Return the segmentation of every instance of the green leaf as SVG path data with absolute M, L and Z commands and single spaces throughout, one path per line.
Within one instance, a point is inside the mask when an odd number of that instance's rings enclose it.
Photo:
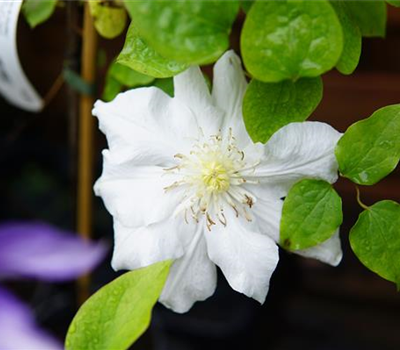
M 243 102 L 243 115 L 247 131 L 254 142 L 260 142 L 264 143 L 279 129 L 289 123 L 294 122 L 300 122 L 306 120 L 318 105 L 322 98 L 323 88 L 322 81 L 319 76 L 318 78 L 303 78 L 295 82 L 289 81 L 285 81 L 278 83 L 264 83 L 253 79 L 250 83 L 246 91 Z
M 387 3 L 391 5 L 396 7 L 400 7 L 400 0 L 386 0 Z
M 174 87 L 173 80 L 172 78 L 169 78 L 165 79 L 156 79 L 152 85 L 159 88 L 169 95 L 169 96 L 174 97 Z
M 266 82 L 278 82 L 286 79 L 295 80 L 301 77 L 316 77 L 334 67 L 339 59 L 343 48 L 343 35 L 341 26 L 336 14 L 328 1 L 322 0 L 318 1 L 298 0 L 283 0 L 281 1 L 257 1 L 251 8 L 246 18 L 241 36 L 241 47 L 244 63 L 247 69 L 256 79 Z
M 357 66 L 359 62 L 361 54 L 362 44 L 362 37 L 360 29 L 352 19 L 349 13 L 346 2 L 334 0 L 330 2 L 337 14 L 342 26 L 343 32 L 344 45 L 342 54 L 336 66 L 337 69 L 343 74 L 349 74 L 353 73 Z
M 352 249 L 360 261 L 368 268 L 382 277 L 388 280 L 396 283 L 399 289 L 400 283 L 400 205 L 393 201 L 386 200 L 376 203 L 361 213 L 356 223 L 350 232 L 350 244 Z
M 359 0 L 355 1 L 346 1 L 346 5 L 353 19 L 360 29 L 363 36 L 368 37 L 384 37 L 386 33 L 387 11 L 385 2 L 382 0 Z
M 110 39 L 114 38 L 121 34 L 124 30 L 126 26 L 127 20 L 127 15 L 126 11 L 123 7 L 113 6 L 109 6 L 108 3 L 103 3 L 96 1 L 89 1 L 88 4 L 89 4 L 91 13 L 94 20 L 94 25 L 98 33 L 105 38 Z
M 33 28 L 49 19 L 54 12 L 58 2 L 58 0 L 24 0 L 22 7 L 22 12 L 31 28 Z
M 102 97 L 103 101 L 111 101 L 122 91 L 126 90 L 126 88 L 133 88 L 149 86 L 154 86 L 159 88 L 172 97 L 174 94 L 173 78 L 158 79 L 136 72 L 130 68 L 114 62 L 110 66 L 106 76 L 106 79 Z
M 111 64 L 109 70 L 109 74 L 118 81 L 125 86 L 132 88 L 141 86 L 145 86 L 149 84 L 155 80 L 155 78 L 138 72 L 126 66 L 120 64 L 116 62 Z
M 252 6 L 254 4 L 255 0 L 240 0 L 240 5 L 244 12 L 247 14 Z
M 400 159 L 400 104 L 385 107 L 378 110 L 370 117 L 354 124 L 350 126 L 338 143 L 335 152 L 341 174 L 358 184 L 365 185 L 373 185 L 385 177 L 395 169 Z
M 304 180 L 297 183 L 292 187 L 284 201 L 280 230 L 280 240 L 281 244 L 285 249 L 292 250 L 306 249 L 317 245 L 325 241 L 331 237 L 339 227 L 343 221 L 342 208 L 342 202 L 340 197 L 329 183 L 319 180 Z
M 203 1 L 183 0 L 177 1 L 173 0 L 155 1 L 142 0 L 136 1 L 125 0 L 125 4 L 142 37 L 161 55 L 172 60 L 193 64 L 205 64 L 213 62 L 229 48 L 229 36 L 231 28 L 239 9 L 239 2 L 235 0 L 213 0 Z
M 102 100 L 106 101 L 107 102 L 111 101 L 123 90 L 124 86 L 117 80 L 111 76 L 107 74 L 104 87 L 102 95 Z
M 91 350 L 105 349 L 120 350 L 128 349 L 144 332 L 148 328 L 151 317 L 151 312 L 161 293 L 169 272 L 171 261 L 166 261 L 141 269 L 128 272 L 102 288 L 87 301 L 80 309 L 70 325 L 66 339 L 66 350 L 76 350 L 80 349 Z
M 110 66 L 107 73 L 106 78 L 105 85 L 102 97 L 104 101 L 110 101 L 114 99 L 118 93 L 124 90 L 124 88 L 134 88 L 138 87 L 147 86 L 153 82 L 156 78 L 139 73 L 128 67 L 120 64 L 114 61 Z
M 164 58 L 154 50 L 140 37 L 138 32 L 131 22 L 127 35 L 125 43 L 122 51 L 118 57 L 117 62 L 146 75 L 158 78 L 166 78 L 174 76 L 188 68 L 188 65 Z

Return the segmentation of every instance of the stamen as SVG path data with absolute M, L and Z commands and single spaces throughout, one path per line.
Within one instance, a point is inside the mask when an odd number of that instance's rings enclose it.
M 209 231 L 211 231 L 211 227 L 214 225 L 215 225 L 217 224 L 213 221 L 208 213 L 206 213 L 207 223 L 207 227 Z
M 175 154 L 174 157 L 175 158 L 182 159 L 186 159 L 186 156 L 182 154 L 178 153 L 179 154 Z
M 222 210 L 218 215 L 218 219 L 221 224 L 222 224 L 225 228 L 227 224 L 227 220 Z M 221 218 L 222 216 L 222 220 Z
M 253 199 L 246 194 L 245 193 L 246 203 L 249 207 L 249 208 L 253 208 L 252 207 L 254 203 L 253 204 Z
M 165 192 L 167 192 L 175 188 L 180 187 L 178 186 L 185 184 L 181 181 L 176 181 L 171 185 L 167 186 L 163 188 Z
M 237 147 L 232 128 L 229 128 L 229 134 L 224 136 L 229 138 L 225 143 L 221 130 L 216 134 L 210 136 L 206 140 L 203 130 L 199 129 L 199 137 L 188 154 L 177 153 L 173 157 L 178 160 L 179 164 L 173 167 L 164 169 L 167 177 L 173 175 L 179 178 L 163 190 L 167 193 L 174 189 L 182 187 L 184 189 L 182 199 L 175 210 L 174 215 L 182 214 L 186 223 L 189 223 L 188 213 L 196 223 L 200 223 L 200 217 L 204 215 L 207 229 L 211 231 L 212 227 L 218 223 L 227 226 L 227 220 L 223 210 L 228 206 L 234 210 L 236 217 L 242 216 L 248 221 L 252 220 L 251 215 L 246 211 L 246 207 L 251 209 L 257 199 L 242 186 L 246 183 L 255 185 L 259 183 L 257 179 L 251 177 L 260 161 L 256 161 L 251 164 L 247 163 L 245 153 Z
M 180 168 L 180 165 L 176 165 L 176 166 L 169 168 L 165 168 L 162 170 L 166 171 L 170 171 L 177 170 Z
M 237 206 L 232 205 L 231 207 L 234 209 L 236 217 L 238 218 L 239 217 L 239 213 L 236 207 Z

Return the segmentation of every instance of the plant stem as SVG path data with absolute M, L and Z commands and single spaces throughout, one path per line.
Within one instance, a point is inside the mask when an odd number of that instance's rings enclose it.
M 358 186 L 355 186 L 357 195 L 357 201 L 358 203 L 363 209 L 368 210 L 369 208 L 368 206 L 364 204 L 361 200 L 360 194 L 360 190 L 359 190 Z
M 78 93 L 67 83 L 65 87 L 66 93 L 68 126 L 69 163 L 69 177 L 71 185 L 71 190 L 74 199 L 73 214 L 71 222 L 73 222 L 73 226 L 76 226 L 76 201 L 77 195 L 76 191 L 77 177 L 77 136 L 78 132 L 77 128 L 78 116 Z M 78 4 L 74 1 L 66 1 L 66 13 L 67 29 L 66 33 L 67 39 L 65 53 L 65 64 L 70 70 L 77 71 L 80 64 L 80 50 L 79 43 L 81 36 L 76 33 L 76 29 L 79 18 L 78 13 Z
M 94 96 L 82 95 L 80 101 L 78 147 L 79 151 L 78 158 L 78 182 L 77 205 L 77 232 L 85 239 L 91 238 L 92 227 L 93 165 L 93 144 L 94 122 L 91 112 L 94 102 Z M 90 12 L 88 2 L 85 2 L 84 9 L 81 66 L 81 71 L 82 79 L 89 84 L 94 84 L 96 77 L 96 62 L 97 34 L 93 25 L 93 21 Z M 89 296 L 89 276 L 85 276 L 79 280 L 79 291 L 78 298 L 80 303 L 84 302 Z

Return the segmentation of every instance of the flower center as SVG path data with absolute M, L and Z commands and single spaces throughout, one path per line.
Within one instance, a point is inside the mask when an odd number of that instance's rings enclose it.
M 225 192 L 229 189 L 230 185 L 230 178 L 228 172 L 224 166 L 217 161 L 206 162 L 204 165 L 203 163 L 202 176 L 202 181 L 203 181 L 207 191 L 211 193 L 215 192 L 216 193 L 220 193 Z
M 175 215 L 183 214 L 184 219 L 188 223 L 188 214 L 196 223 L 204 214 L 208 230 L 219 221 L 223 226 L 227 224 L 224 209 L 233 210 L 236 216 L 242 215 L 250 222 L 251 218 L 245 207 L 251 208 L 256 199 L 244 187 L 245 183 L 256 184 L 257 182 L 250 179 L 251 175 L 258 163 L 252 164 L 247 164 L 244 152 L 238 149 L 231 131 L 225 141 L 220 134 L 211 136 L 205 140 L 199 140 L 194 144 L 190 153 L 186 155 L 177 153 L 175 157 L 180 162 L 176 166 L 165 170 L 178 176 L 179 180 L 164 189 L 167 192 L 182 188 L 182 199 L 175 211 Z

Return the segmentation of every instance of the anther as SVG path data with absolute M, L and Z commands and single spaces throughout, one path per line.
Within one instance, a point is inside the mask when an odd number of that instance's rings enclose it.
M 253 204 L 254 204 L 253 199 L 246 194 L 244 195 L 246 199 L 245 204 L 246 204 L 250 207 L 248 208 L 252 208 Z
M 175 158 L 181 159 L 185 159 L 187 157 L 185 155 L 178 153 L 179 154 L 175 154 L 174 157 Z

